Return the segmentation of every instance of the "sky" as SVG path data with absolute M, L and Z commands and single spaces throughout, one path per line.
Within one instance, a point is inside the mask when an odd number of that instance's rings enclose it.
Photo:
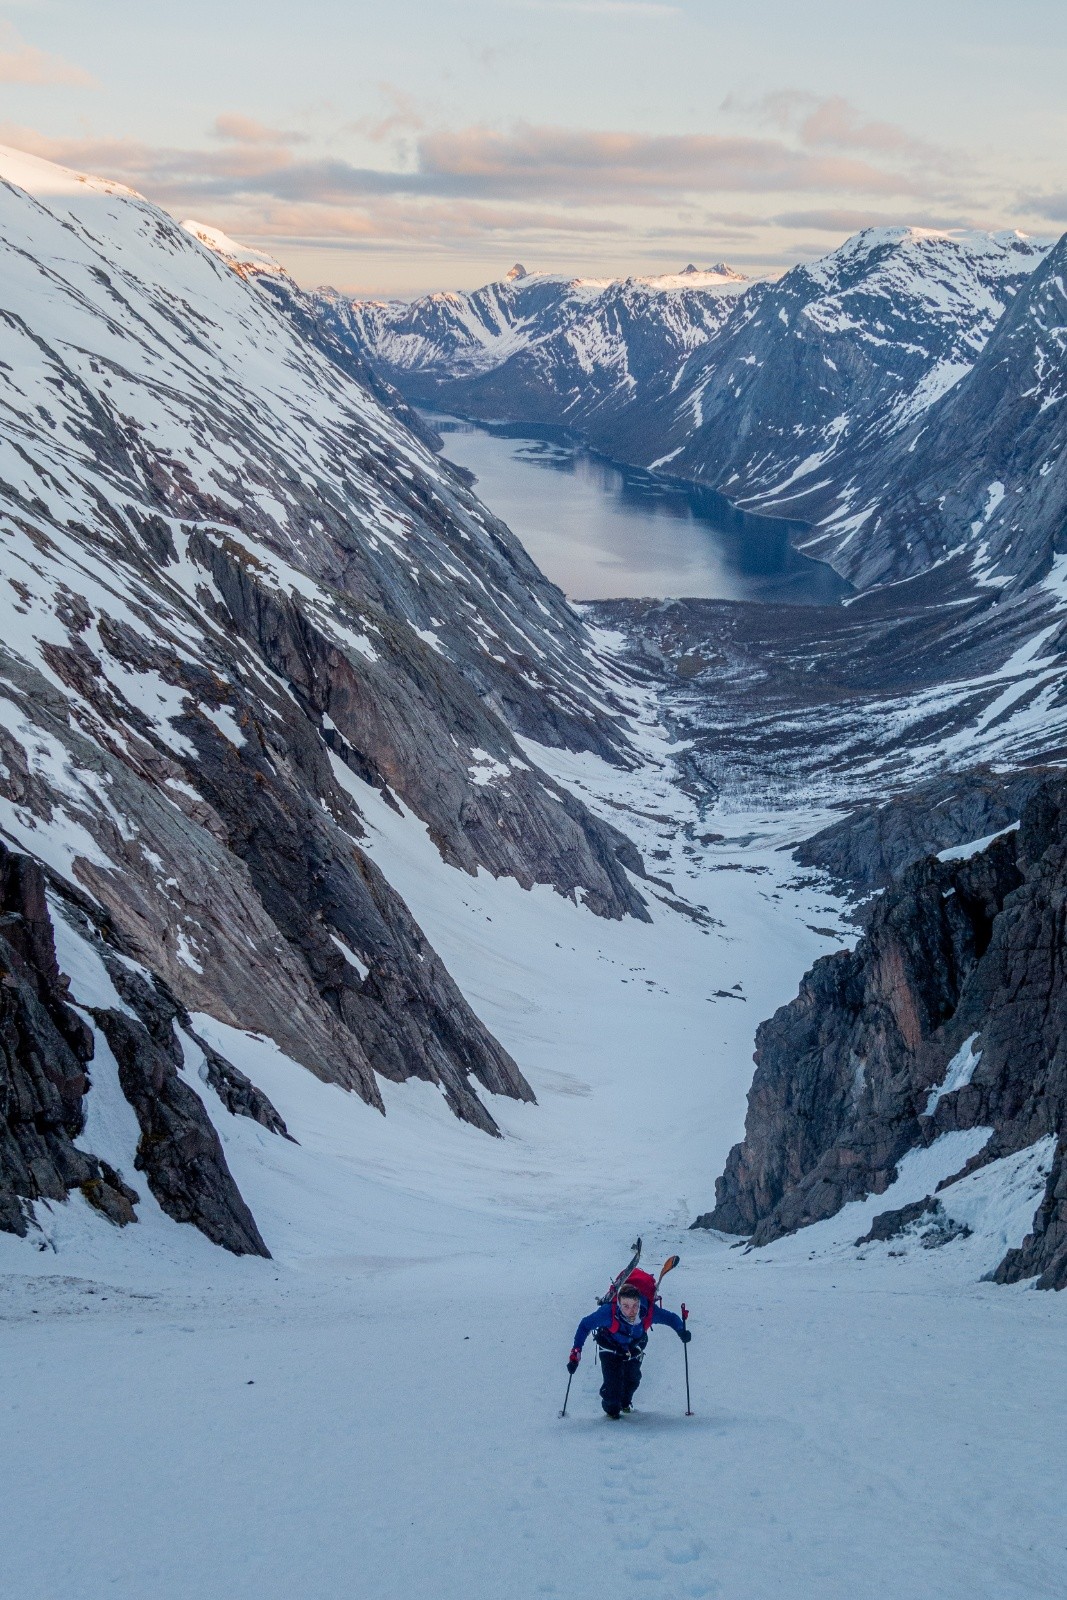
M 0 0 L 0 142 L 126 182 L 179 217 L 210 224 L 277 256 L 301 283 L 387 296 L 477 285 L 501 276 L 511 265 L 596 276 L 668 271 L 725 260 L 747 274 L 775 273 L 824 253 L 862 226 L 907 223 L 937 228 L 1014 228 L 1055 238 L 1067 225 L 1067 5 L 1046 0 L 770 0 L 375 0 L 186 0 L 163 9 L 132 0 Z

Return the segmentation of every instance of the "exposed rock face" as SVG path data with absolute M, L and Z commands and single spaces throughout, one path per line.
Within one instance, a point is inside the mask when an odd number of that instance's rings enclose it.
M 833 1214 L 848 1200 L 885 1191 L 904 1152 L 953 1130 L 990 1127 L 994 1133 L 972 1167 L 1028 1147 L 1049 1134 L 1060 1135 L 1057 1157 L 1031 1237 L 998 1270 L 1002 1281 L 1038 1274 L 1041 1287 L 1067 1287 L 1067 1252 L 1063 1134 L 1067 1121 L 1067 990 L 1063 962 L 1067 904 L 1067 784 L 1060 780 L 1046 782 L 1024 806 L 1020 828 L 966 861 L 919 862 L 886 892 L 856 950 L 826 957 L 807 974 L 798 997 L 760 1027 L 745 1139 L 734 1150 L 716 1189 L 717 1205 L 699 1224 L 749 1234 L 756 1245 Z M 948 1072 L 967 1055 L 966 1070 L 946 1082 Z
M 887 801 L 869 802 L 800 844 L 794 854 L 803 865 L 823 869 L 847 892 L 863 895 L 886 887 L 904 868 L 930 854 L 992 836 L 1018 822 L 1026 802 L 1050 775 L 1050 769 L 1040 767 L 1004 776 L 985 766 L 964 773 L 941 775 Z
M 875 1217 L 869 1232 L 855 1241 L 857 1248 L 876 1242 L 887 1242 L 901 1237 L 910 1232 L 919 1232 L 923 1248 L 935 1248 L 957 1237 L 967 1237 L 971 1231 L 966 1225 L 955 1222 L 948 1215 L 942 1202 L 933 1197 L 928 1196 L 906 1206 L 882 1213 Z
M 31 1203 L 40 1200 L 64 1200 L 74 1187 L 101 1213 L 120 1226 L 136 1221 L 137 1192 L 108 1163 L 74 1145 L 85 1127 L 85 1096 L 90 1092 L 94 1033 L 68 1001 L 69 982 L 59 971 L 44 876 L 35 860 L 0 846 L 0 1229 L 26 1235 Z M 178 1075 L 185 1056 L 175 1028 L 191 1021 L 162 981 L 135 968 L 107 916 L 77 894 L 64 910 L 97 949 L 124 999 L 146 1022 L 110 1008 L 94 1014 L 119 1062 L 120 1082 L 137 1115 L 142 1133 L 135 1161 L 168 1215 L 199 1227 L 212 1241 L 239 1253 L 269 1253 L 227 1167 L 221 1144 L 199 1097 Z M 270 1130 L 286 1136 L 285 1124 L 267 1098 L 218 1053 L 204 1045 L 207 1078 L 231 1113 L 251 1116 Z
M 171 1058 L 155 1045 L 142 1023 L 116 1010 L 99 1008 L 94 1014 L 116 1058 L 123 1092 L 135 1111 L 141 1131 L 135 1162 L 163 1210 L 176 1221 L 191 1223 L 214 1242 L 237 1254 L 271 1255 L 226 1165 L 221 1143 L 196 1092 L 181 1079 Z
M 194 1030 L 192 1019 L 158 974 L 146 974 L 115 952 L 116 932 L 110 918 L 101 917 L 98 908 L 83 898 L 76 907 L 67 903 L 67 915 L 92 939 L 118 994 L 136 1015 L 155 1046 L 177 1069 L 185 1065 L 186 1055 L 179 1030 L 195 1043 L 204 1056 L 203 1075 L 231 1115 L 247 1117 L 272 1132 L 291 1140 L 286 1124 L 268 1097 Z
M 77 1149 L 73 1143 L 84 1127 L 83 1097 L 88 1087 L 87 1069 L 94 1050 L 91 1031 L 66 1002 L 66 984 L 59 973 L 41 871 L 30 858 L 10 852 L 0 843 L 0 1229 L 25 1236 L 28 1218 L 22 1202 L 45 1198 L 62 1200 L 72 1188 L 82 1186 L 103 1211 L 120 1213 L 126 1194 L 115 1176 L 93 1156 Z
M 1061 1139 L 1056 1151 L 1053 1168 L 1047 1183 L 1046 1191 L 1035 1217 L 1033 1230 L 1020 1247 L 1009 1251 L 994 1275 L 995 1281 L 1002 1283 L 1014 1283 L 1037 1276 L 1037 1288 L 1064 1289 L 1067 1285 L 1067 1142 Z
M 541 773 L 520 737 L 629 761 L 620 713 L 580 618 L 455 473 L 373 395 L 388 398 L 272 262 L 237 259 L 218 238 L 205 247 L 144 200 L 116 186 L 0 151 L 0 234 L 10 311 L 0 330 L 6 401 L 0 415 L 0 529 L 5 575 L 0 592 L 0 827 L 106 910 L 130 955 L 164 983 L 183 1008 L 266 1034 L 311 1071 L 381 1105 L 375 1074 L 440 1083 L 457 1115 L 495 1132 L 475 1086 L 528 1099 L 521 1071 L 477 1019 L 369 853 L 360 799 L 370 785 L 424 826 L 448 863 L 552 886 L 607 917 L 648 914 L 628 873 L 642 869 L 634 846 Z
M 717 1187 L 717 1205 L 706 1225 L 749 1234 L 758 1244 L 835 1213 L 846 1201 L 886 1189 L 904 1152 L 918 1142 L 917 1104 L 926 1089 L 924 1044 L 954 1015 L 964 982 L 988 944 L 989 929 L 1007 894 L 1021 882 L 1014 860 L 1014 839 L 1007 837 L 973 860 L 956 863 L 925 861 L 911 868 L 878 905 L 867 933 L 854 952 L 838 952 L 817 962 L 803 981 L 799 996 L 759 1027 L 745 1141 L 734 1149 Z

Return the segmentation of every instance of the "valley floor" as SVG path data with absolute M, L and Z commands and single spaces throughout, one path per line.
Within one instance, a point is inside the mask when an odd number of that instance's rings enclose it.
M 228 1161 L 276 1259 L 231 1259 L 142 1199 L 137 1227 L 120 1233 L 75 1201 L 37 1211 L 41 1232 L 24 1241 L 0 1234 L 0 1352 L 7 1459 L 0 1513 L 5 1585 L 22 1600 L 334 1600 L 341 1596 L 431 1600 L 582 1599 L 620 1591 L 668 1597 L 939 1600 L 1060 1595 L 1067 1549 L 1061 1497 L 1067 1454 L 1061 1298 L 979 1282 L 1032 1216 L 1040 1155 L 987 1169 L 970 1202 L 974 1234 L 936 1249 L 853 1246 L 872 1216 L 961 1164 L 959 1148 L 927 1151 L 889 1195 L 769 1249 L 748 1254 L 686 1224 L 712 1203 L 714 1178 L 742 1127 L 755 1025 L 790 996 L 811 960 L 849 940 L 836 901 L 781 848 L 827 819 L 810 814 L 699 813 L 673 783 L 665 746 L 649 723 L 646 766 L 623 776 L 590 759 L 536 754 L 633 835 L 668 888 L 651 885 L 654 923 L 607 923 L 552 893 L 445 869 L 414 818 L 399 818 L 359 784 L 372 849 L 481 1016 L 513 1053 L 538 1094 L 537 1107 L 493 1099 L 501 1141 L 458 1123 L 428 1085 L 386 1086 L 387 1118 L 290 1063 L 268 1042 L 199 1020 L 278 1105 L 299 1145 L 226 1114 L 188 1067 L 224 1138 Z M 600 1414 L 590 1345 L 560 1421 L 572 1331 L 640 1232 L 648 1264 L 681 1252 L 665 1303 L 692 1307 L 693 1418 L 686 1418 L 682 1348 L 667 1328 L 654 1332 L 635 1415 L 615 1425 Z M 101 1039 L 85 1144 L 131 1174 L 135 1132 Z M 108 981 L 72 934 L 59 953 L 83 1001 Z

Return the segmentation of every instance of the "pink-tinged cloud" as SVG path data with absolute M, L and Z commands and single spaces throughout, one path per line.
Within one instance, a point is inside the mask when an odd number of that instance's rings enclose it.
M 837 234 L 850 234 L 866 228 L 897 226 L 904 220 L 899 213 L 881 212 L 852 208 L 831 208 L 783 212 L 762 220 L 787 229 L 826 231 Z M 999 224 L 996 220 L 984 221 L 966 213 L 916 211 L 909 208 L 906 219 L 907 225 L 938 230 L 996 228 Z
M 369 116 L 358 119 L 351 126 L 353 130 L 362 134 L 375 143 L 381 143 L 392 137 L 425 128 L 426 120 L 416 101 L 408 94 L 393 84 L 383 81 L 377 87 L 389 109 L 378 117 Z
M 761 124 L 794 134 L 801 145 L 809 150 L 830 149 L 889 157 L 911 163 L 943 165 L 952 159 L 949 152 L 917 139 L 898 123 L 866 119 L 857 107 L 843 96 L 819 97 L 804 90 L 782 89 L 750 102 L 731 94 L 722 105 L 725 111 L 738 113 Z
M 635 198 L 650 189 L 669 193 L 836 190 L 879 193 L 914 193 L 914 181 L 908 173 L 888 171 L 860 159 L 817 155 L 792 148 L 779 140 L 698 135 L 651 135 L 521 126 L 508 132 L 479 127 L 427 134 L 418 141 L 418 173 L 425 181 L 466 186 L 472 191 L 518 194 L 533 192 L 588 198 L 597 194 Z
M 96 80 L 85 70 L 58 57 L 49 55 L 22 39 L 8 22 L 0 25 L 0 84 L 33 86 L 98 88 Z
M 225 113 L 216 117 L 212 131 L 217 138 L 230 142 L 249 145 L 269 145 L 282 147 L 307 142 L 307 136 L 297 131 L 276 129 L 265 125 L 256 120 L 239 114 Z
M 132 141 L 45 139 L 38 135 L 8 138 L 49 158 L 115 176 L 162 200 L 192 206 L 199 199 L 258 195 L 288 202 L 310 202 L 342 208 L 372 196 L 473 199 L 535 204 L 661 208 L 715 193 L 832 193 L 836 195 L 916 195 L 924 192 L 922 183 L 906 173 L 845 156 L 817 154 L 791 148 L 780 140 L 702 135 L 668 136 L 521 126 L 508 131 L 472 128 L 425 133 L 416 141 L 413 164 L 405 170 L 361 167 L 342 159 L 297 160 L 288 145 L 264 142 L 272 132 L 254 124 L 258 139 L 223 139 L 223 148 L 200 150 L 153 148 Z M 240 133 L 243 123 L 225 124 Z

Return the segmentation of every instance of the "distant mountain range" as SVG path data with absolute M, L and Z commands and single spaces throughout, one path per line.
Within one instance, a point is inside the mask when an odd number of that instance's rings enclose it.
M 864 230 L 821 260 L 795 268 L 776 282 L 748 282 L 725 266 L 661 278 L 594 281 L 521 274 L 471 294 L 431 295 L 411 303 L 347 302 L 347 329 L 366 362 L 410 398 L 490 421 L 555 423 L 613 458 L 712 486 L 741 505 L 811 522 L 816 530 L 808 547 L 860 586 L 911 574 L 972 539 L 978 577 L 1006 581 L 1035 565 L 1007 535 L 1012 472 L 1024 482 L 1058 456 L 1057 430 L 1062 431 L 1062 251 L 1017 233 L 941 233 L 902 227 Z M 978 475 L 960 500 L 942 468 L 954 461 L 963 438 Z M 1045 554 L 1061 501 L 1053 483 L 1035 497 Z M 922 513 L 920 534 L 902 492 L 949 509 Z M 1015 464 L 1011 440 L 1019 429 L 1027 435 L 1026 455 Z M 987 461 L 1009 457 L 980 484 Z
M 342 311 L 352 335 L 381 373 L 411 400 L 458 409 L 475 417 L 566 425 L 588 437 L 602 438 L 644 394 L 722 328 L 751 282 L 724 264 L 701 270 L 691 265 L 675 275 L 618 279 L 576 278 L 529 272 L 517 264 L 502 280 L 471 293 L 436 293 L 413 302 L 347 301 L 338 296 L 318 297 Z

